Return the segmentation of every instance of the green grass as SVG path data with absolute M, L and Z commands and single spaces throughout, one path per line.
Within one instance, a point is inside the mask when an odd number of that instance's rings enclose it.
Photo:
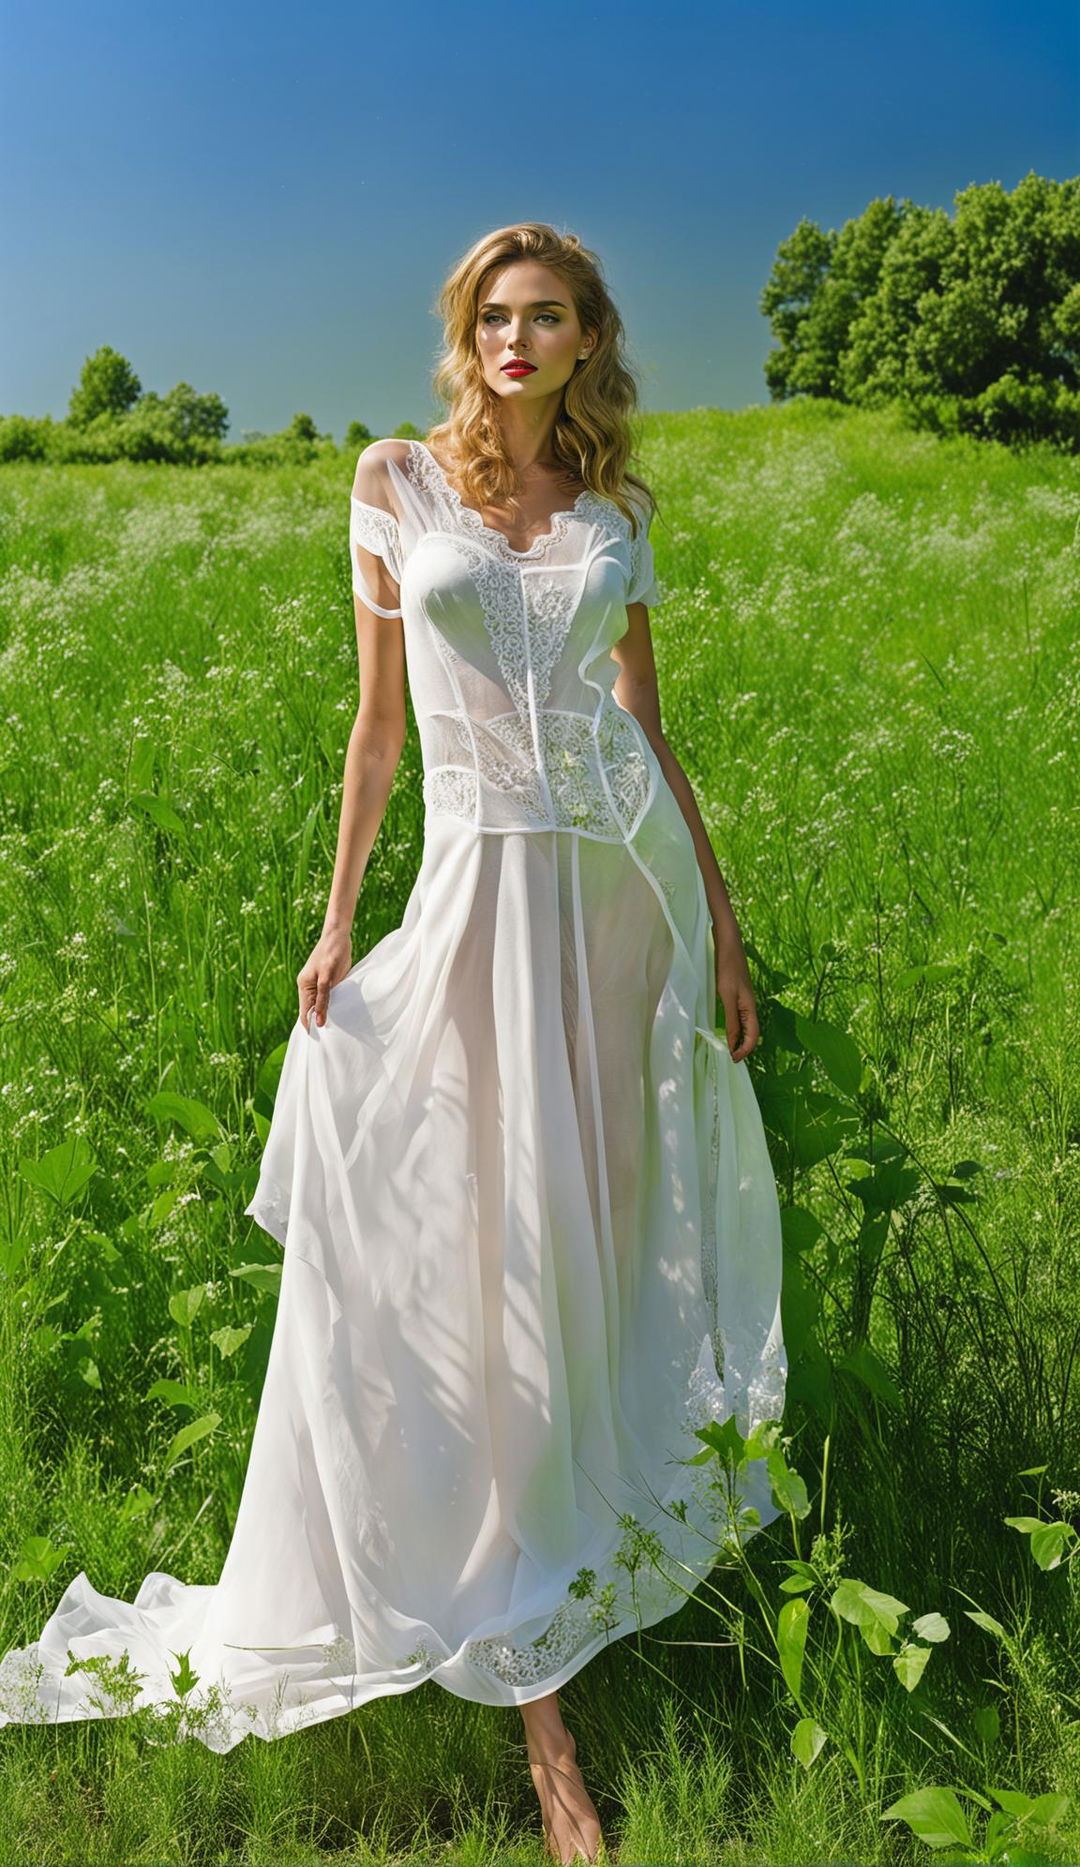
M 780 1559 L 818 1554 L 952 1629 L 911 1695 L 868 1653 L 833 1674 L 829 1716 L 860 1733 L 861 1782 L 834 1741 L 806 1769 L 789 1749 L 796 1713 L 768 1656 L 737 1644 L 755 1612 L 747 1575 L 719 1571 L 723 1591 L 594 1659 L 560 1695 L 615 1858 L 628 1863 L 897 1862 L 932 1857 L 884 1808 L 920 1783 L 1063 1792 L 1071 1809 L 1045 1859 L 1080 1859 L 1080 1563 L 1039 1570 L 1006 1514 L 1055 1514 L 1045 1490 L 1078 1491 L 1078 1264 L 1077 773 L 1080 461 L 909 434 L 888 414 L 797 405 L 650 417 L 642 457 L 662 504 L 652 532 L 666 600 L 652 614 L 665 732 L 694 784 L 750 950 L 767 1039 L 750 1062 L 769 1119 L 785 1059 L 781 1006 L 849 1032 L 865 1065 L 860 1115 L 901 1140 L 924 1174 L 870 1241 L 848 1158 L 835 1148 L 809 1163 L 770 1128 L 783 1201 L 821 1228 L 788 1229 L 785 1280 L 814 1350 L 795 1363 L 786 1427 L 813 1509 L 751 1540 L 748 1568 L 774 1596 Z M 33 1639 L 75 1571 L 128 1600 L 153 1567 L 197 1583 L 216 1580 L 242 1484 L 275 1301 L 229 1271 L 276 1254 L 243 1215 L 268 1107 L 263 1066 L 296 1019 L 295 977 L 319 932 L 332 867 L 342 763 L 357 692 L 346 535 L 351 458 L 335 471 L 6 466 L 0 474 L 0 696 L 4 1194 L 0 1238 L 0 1652 Z M 273 1745 L 250 1739 L 223 1759 L 195 1743 L 151 1750 L 122 1721 L 0 1730 L 0 1867 L 12 1862 L 540 1861 L 539 1821 L 517 1712 L 465 1703 L 431 1685 Z M 359 898 L 354 958 L 398 922 L 420 856 L 420 761 L 413 731 Z M 20 1169 L 77 1135 L 94 1170 L 75 1197 L 57 1201 Z M 212 1151 L 148 1106 L 165 1089 L 211 1108 L 226 1136 Z M 971 1204 L 946 1204 L 928 1192 L 964 1160 L 978 1163 Z M 844 1357 L 867 1341 L 894 1392 L 868 1387 Z M 221 1424 L 170 1464 L 176 1430 L 212 1410 Z M 147 1395 L 161 1378 L 187 1383 L 194 1405 Z M 1003 1643 L 964 1616 L 974 1603 L 1007 1626 Z M 205 1292 L 190 1327 L 170 1299 L 199 1285 Z

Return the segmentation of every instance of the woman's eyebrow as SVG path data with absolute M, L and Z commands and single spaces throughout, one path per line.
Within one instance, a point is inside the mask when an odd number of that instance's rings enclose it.
M 567 308 L 563 301 L 553 300 L 533 301 L 527 308 L 537 308 L 541 306 L 558 306 L 562 308 Z M 479 307 L 481 311 L 488 309 L 500 309 L 505 310 L 509 308 L 504 304 L 493 301 L 487 301 Z

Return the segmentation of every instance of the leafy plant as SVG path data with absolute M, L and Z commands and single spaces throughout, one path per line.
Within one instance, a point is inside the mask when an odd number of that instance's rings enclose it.
M 1051 1829 L 1068 1811 L 1069 1800 L 1065 1795 L 1045 1794 L 1032 1799 L 1014 1790 L 996 1788 L 983 1795 L 972 1789 L 959 1790 L 949 1786 L 927 1786 L 902 1797 L 882 1813 L 881 1820 L 898 1819 L 906 1821 L 914 1834 L 934 1849 L 949 1847 L 955 1851 L 940 1858 L 950 1861 L 1003 1862 L 1012 1867 L 1046 1867 L 1046 1857 L 1029 1846 L 1030 1831 Z M 963 1794 L 989 1814 L 980 1843 L 975 1840 L 958 1795 Z M 990 1798 L 1001 1806 L 996 1810 Z

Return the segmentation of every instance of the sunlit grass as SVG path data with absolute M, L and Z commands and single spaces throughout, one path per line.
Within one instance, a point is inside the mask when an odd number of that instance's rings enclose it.
M 828 1750 L 808 1772 L 794 1760 L 776 1672 L 719 1647 L 662 1644 L 723 1637 L 703 1602 L 593 1660 L 561 1694 L 587 1778 L 623 1862 L 915 1861 L 930 1854 L 879 1811 L 918 1782 L 987 1782 L 1070 1794 L 1074 1858 L 1080 1831 L 1076 1569 L 1039 1574 L 1003 1514 L 1034 1509 L 1024 1468 L 1047 1462 L 1052 1483 L 1077 1488 L 1076 1322 L 1078 1286 L 1077 765 L 1080 461 L 908 434 L 888 415 L 795 407 L 652 417 L 642 459 L 662 503 L 652 534 L 666 599 L 652 614 L 665 730 L 696 787 L 765 997 L 849 1031 L 906 1141 L 941 1175 L 966 1158 L 981 1163 L 972 1239 L 947 1236 L 938 1211 L 910 1202 L 871 1284 L 845 1244 L 853 1200 L 832 1158 L 801 1174 L 777 1151 L 783 1200 L 813 1209 L 829 1232 L 799 1273 L 821 1287 L 822 1339 L 835 1348 L 861 1305 L 904 1405 L 858 1407 L 841 1378 L 824 1411 L 796 1392 L 786 1424 L 813 1499 L 824 1431 L 831 1430 L 830 1503 L 849 1527 L 847 1571 L 950 1619 L 954 1634 L 927 1674 L 923 1723 L 866 1685 L 866 1714 L 878 1721 L 867 1797 Z M 295 976 L 319 933 L 333 863 L 342 762 L 358 691 L 346 540 L 351 459 L 339 470 L 4 467 L 0 472 L 0 658 L 4 1202 L 0 1230 L 0 1651 L 32 1640 L 76 1570 L 129 1600 L 149 1570 L 213 1582 L 229 1543 L 272 1325 L 273 1297 L 229 1272 L 279 1254 L 243 1214 L 269 1105 L 258 1075 L 296 1018 Z M 0 1861 L 541 1860 L 538 1817 L 517 1712 L 467 1704 L 431 1686 L 275 1745 L 251 1739 L 222 1759 L 193 1744 L 148 1753 L 118 1723 L 0 1730 Z M 398 922 L 420 857 L 420 756 L 413 731 L 359 898 L 354 957 Z M 77 1134 L 95 1170 L 78 1197 L 59 1205 L 19 1169 Z M 205 1103 L 226 1136 L 212 1173 L 193 1137 L 147 1110 L 162 1088 Z M 1012 1664 L 962 1618 L 965 1590 L 993 1615 L 1030 1615 Z M 975 1707 L 998 1706 L 1002 1736 L 980 1765 L 956 1753 L 931 1717 L 970 1738 Z M 748 1549 L 762 1578 L 794 1550 L 783 1520 Z M 213 1410 L 222 1423 L 169 1467 L 177 1428 Z M 170 1298 L 202 1284 L 206 1293 L 190 1328 L 169 1311 Z M 14 1579 L 30 1537 L 47 1538 L 38 1580 Z M 147 1395 L 161 1378 L 187 1384 L 190 1405 Z M 767 1091 L 765 1050 L 751 1065 Z

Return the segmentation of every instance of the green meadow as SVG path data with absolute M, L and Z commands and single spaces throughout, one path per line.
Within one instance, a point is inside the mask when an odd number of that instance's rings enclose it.
M 742 927 L 764 1032 L 750 1060 L 785 1210 L 784 1322 L 791 1368 L 783 1444 L 771 1447 L 786 1510 L 763 1533 L 720 1550 L 714 1576 L 668 1620 L 603 1650 L 559 1694 L 611 1851 L 621 1865 L 1080 1861 L 1080 1020 L 1077 1001 L 1080 458 L 908 432 L 891 413 L 798 403 L 645 418 L 639 459 L 661 502 L 652 533 L 664 599 L 651 615 L 665 733 L 694 785 Z M 347 539 L 353 456 L 288 468 L 7 465 L 0 469 L 0 698 L 3 1056 L 0 1062 L 0 1653 L 32 1642 L 74 1574 L 129 1600 L 151 1569 L 211 1584 L 228 1548 L 272 1333 L 280 1252 L 246 1217 L 302 966 L 319 934 L 333 864 L 343 759 L 358 695 Z M 540 1821 L 518 1712 L 464 1702 L 431 1684 L 272 1744 L 251 1738 L 222 1758 L 196 1740 L 148 1743 L 136 1716 L 0 1730 L 0 1863 L 541 1863 Z M 421 765 L 411 732 L 359 898 L 353 959 L 399 922 L 421 856 Z M 702 1450 L 735 1483 L 743 1448 L 720 1435 Z

